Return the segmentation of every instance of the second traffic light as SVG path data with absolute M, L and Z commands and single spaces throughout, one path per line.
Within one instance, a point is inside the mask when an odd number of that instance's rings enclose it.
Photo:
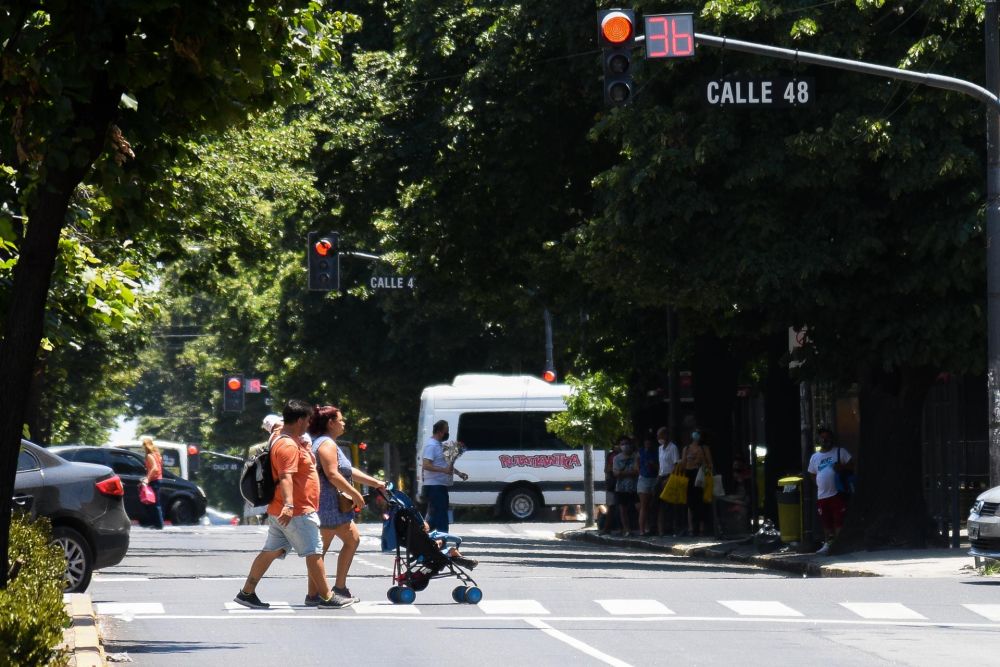
M 334 291 L 339 289 L 339 234 L 335 232 L 324 233 L 316 232 L 308 232 L 308 277 L 309 291 Z
M 223 398 L 223 411 L 230 412 L 240 412 L 244 410 L 245 393 L 244 376 L 237 373 L 235 374 L 229 374 L 224 376 Z
M 601 47 L 604 77 L 604 97 L 607 104 L 613 106 L 624 105 L 631 101 L 633 90 L 633 75 L 632 54 L 635 38 L 634 32 L 635 16 L 633 10 L 614 9 L 598 11 L 598 40 Z

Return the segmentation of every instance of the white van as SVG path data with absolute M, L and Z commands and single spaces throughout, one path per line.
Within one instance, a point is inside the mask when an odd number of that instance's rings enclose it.
M 199 454 L 197 445 L 165 441 L 154 438 L 154 442 L 161 453 L 164 468 L 184 479 L 190 480 L 197 474 L 197 465 L 190 465 L 191 459 Z M 145 454 L 141 439 L 122 444 L 106 444 L 105 447 L 116 447 L 136 452 L 145 459 Z
M 421 464 L 423 446 L 431 436 L 433 424 L 442 419 L 448 421 L 451 439 L 461 441 L 468 448 L 454 466 L 470 476 L 466 483 L 456 477 L 449 491 L 451 506 L 495 506 L 511 518 L 523 520 L 533 517 L 545 506 L 582 505 L 584 501 L 584 450 L 571 448 L 546 429 L 545 421 L 552 414 L 566 409 L 564 398 L 570 391 L 568 385 L 547 383 L 536 377 L 470 374 L 457 376 L 451 385 L 429 386 L 422 391 L 416 449 L 418 492 L 422 485 Z M 605 503 L 603 464 L 604 451 L 594 450 L 593 462 L 596 504 Z

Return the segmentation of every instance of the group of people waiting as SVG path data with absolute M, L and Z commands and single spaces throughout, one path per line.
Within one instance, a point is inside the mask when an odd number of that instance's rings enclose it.
M 697 536 L 705 533 L 706 527 L 711 525 L 711 504 L 704 502 L 702 488 L 696 485 L 699 470 L 704 467 L 703 473 L 711 475 L 713 464 L 708 435 L 697 428 L 689 429 L 682 449 L 671 439 L 668 428 L 660 427 L 655 436 L 648 434 L 637 448 L 635 438 L 626 435 L 619 438 L 607 456 L 605 466 L 607 509 L 599 532 L 607 534 L 620 527 L 622 536 L 631 536 L 633 513 L 638 510 L 636 532 L 642 536 Z M 687 502 L 681 506 L 660 501 L 660 495 L 670 475 L 679 466 L 687 478 Z
M 247 579 L 235 598 L 237 604 L 254 609 L 268 609 L 270 605 L 260 600 L 255 588 L 275 559 L 283 559 L 292 548 L 305 561 L 308 579 L 304 604 L 313 608 L 340 609 L 359 601 L 347 587 L 347 576 L 360 542 L 355 516 L 365 505 L 365 498 L 353 485 L 354 481 L 379 489 L 385 489 L 385 482 L 356 468 L 334 440 L 345 432 L 346 422 L 340 410 L 334 406 L 315 407 L 294 398 L 286 403 L 281 416 L 271 415 L 265 418 L 263 426 L 269 433 L 270 460 L 276 483 L 275 496 L 267 507 L 268 532 L 264 546 L 253 561 Z M 326 576 L 324 558 L 335 536 L 342 543 L 337 562 L 334 587 L 330 588 Z

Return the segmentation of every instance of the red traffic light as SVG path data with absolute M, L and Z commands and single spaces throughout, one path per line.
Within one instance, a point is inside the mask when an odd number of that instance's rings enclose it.
M 242 385 L 242 379 L 235 377 L 230 377 L 226 383 L 227 388 L 232 391 L 237 391 L 241 389 Z
M 543 380 L 548 383 L 554 383 L 557 378 L 555 371 L 551 370 L 546 370 L 542 375 Z
M 620 11 L 611 11 L 602 18 L 600 27 L 603 38 L 609 43 L 613 45 L 622 45 L 630 41 L 633 36 L 633 25 L 632 18 L 625 13 Z
M 321 256 L 326 256 L 330 253 L 333 248 L 333 243 L 328 239 L 324 238 L 317 241 L 314 245 L 314 249 L 317 254 Z
M 367 449 L 367 444 L 363 442 L 360 442 L 358 446 L 359 450 L 364 451 Z
M 193 444 L 189 444 L 187 448 L 188 454 L 190 456 L 194 456 L 198 455 L 199 451 L 198 447 L 197 446 Z

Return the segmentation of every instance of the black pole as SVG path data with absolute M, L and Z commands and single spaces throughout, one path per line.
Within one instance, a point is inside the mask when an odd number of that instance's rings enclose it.
M 1000 485 L 1000 244 L 1000 161 L 1000 113 L 995 105 L 991 104 L 987 106 L 987 191 L 986 214 L 987 276 L 988 305 L 987 382 L 989 409 L 989 441 L 990 485 Z M 997 0 L 986 0 L 985 17 L 986 80 L 988 90 L 994 94 L 1000 94 L 1000 41 L 997 36 L 1000 26 Z

